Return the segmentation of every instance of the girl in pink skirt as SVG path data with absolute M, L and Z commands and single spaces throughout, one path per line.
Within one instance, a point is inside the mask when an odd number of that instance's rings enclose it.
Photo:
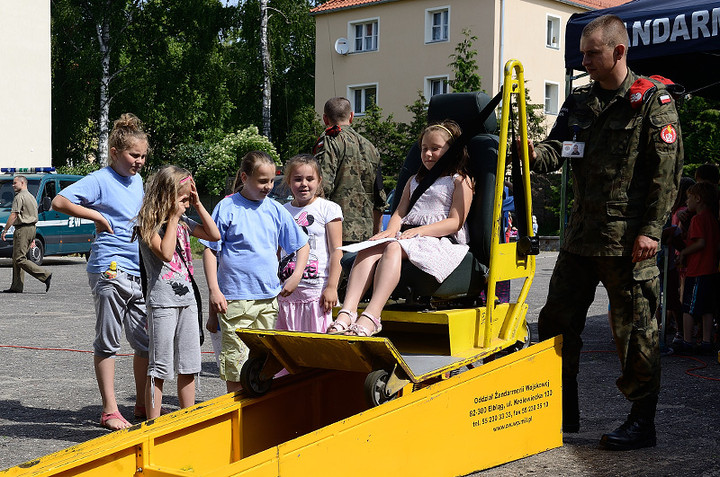
M 307 234 L 310 253 L 303 277 L 295 291 L 286 297 L 279 296 L 279 312 L 275 329 L 324 333 L 332 322 L 331 312 L 338 299 L 337 288 L 341 271 L 340 260 L 343 252 L 338 249 L 342 244 L 342 211 L 339 205 L 323 198 L 320 170 L 314 157 L 307 154 L 300 154 L 291 158 L 286 165 L 284 179 L 290 187 L 294 199 L 284 205 Z M 283 281 L 293 273 L 295 266 L 294 255 L 287 255 L 281 260 L 280 277 Z

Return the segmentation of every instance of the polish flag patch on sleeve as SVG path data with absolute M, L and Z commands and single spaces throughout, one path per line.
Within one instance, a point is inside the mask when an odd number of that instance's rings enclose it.
M 663 141 L 668 144 L 674 144 L 677 139 L 677 132 L 672 125 L 667 125 L 660 131 L 660 136 Z
M 671 102 L 671 96 L 667 94 L 662 94 L 664 95 L 659 96 L 658 100 L 660 104 L 666 104 Z

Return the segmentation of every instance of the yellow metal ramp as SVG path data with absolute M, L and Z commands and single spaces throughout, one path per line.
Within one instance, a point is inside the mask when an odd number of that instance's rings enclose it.
M 375 475 L 456 476 L 487 468 L 562 445 L 561 422 L 561 338 L 556 338 L 535 345 L 375 407 L 368 408 L 362 395 L 364 373 L 330 370 L 313 370 L 277 379 L 271 392 L 259 398 L 248 398 L 240 393 L 226 395 L 70 448 L 1 472 L 0 477 L 31 476 L 311 476 L 358 476 Z

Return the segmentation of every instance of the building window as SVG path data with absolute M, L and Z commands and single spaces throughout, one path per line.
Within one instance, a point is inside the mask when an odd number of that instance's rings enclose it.
M 449 27 L 450 7 L 443 7 L 426 10 L 426 15 L 425 42 L 428 43 L 449 41 Z
M 545 82 L 545 103 L 544 111 L 546 114 L 557 115 L 558 113 L 559 86 L 559 83 Z
M 447 76 L 429 77 L 425 78 L 425 90 L 424 92 L 425 98 L 429 100 L 433 96 L 439 94 L 443 94 L 448 92 L 448 85 L 449 77 Z
M 555 16 L 547 15 L 546 18 L 546 46 L 550 48 L 556 49 L 560 49 L 560 18 Z
M 348 87 L 349 92 L 348 97 L 350 99 L 353 111 L 357 115 L 362 115 L 372 106 L 376 104 L 377 90 L 377 85 L 358 85 Z
M 374 51 L 378 49 L 378 22 L 377 18 L 372 20 L 365 20 L 353 23 L 350 24 L 350 35 L 353 40 L 353 44 L 354 52 Z

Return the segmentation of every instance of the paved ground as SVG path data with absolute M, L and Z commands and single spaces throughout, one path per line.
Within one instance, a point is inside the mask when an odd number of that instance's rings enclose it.
M 0 316 L 0 470 L 107 433 L 97 425 L 100 412 L 99 398 L 94 379 L 91 353 L 59 350 L 66 349 L 89 351 L 91 347 L 94 319 L 82 258 L 48 258 L 45 265 L 54 272 L 53 286 L 47 295 L 43 285 L 29 277 L 23 295 L 0 295 L 0 302 L 3 312 Z M 720 366 L 713 358 L 694 359 L 671 356 L 663 357 L 663 384 L 657 419 L 659 435 L 657 448 L 615 454 L 597 448 L 600 434 L 620 425 L 630 407 L 614 386 L 619 367 L 607 325 L 607 297 L 600 287 L 589 315 L 580 379 L 581 433 L 565 435 L 563 447 L 478 473 L 473 475 L 505 477 L 523 475 L 546 476 L 606 476 L 623 475 L 648 476 L 679 475 L 720 476 L 720 449 L 718 428 L 720 413 Z M 536 335 L 537 314 L 543 304 L 556 253 L 543 252 L 538 258 L 538 272 L 529 298 L 531 331 Z M 209 339 L 204 346 L 203 365 L 198 400 L 212 398 L 225 391 L 218 376 Z M 122 412 L 130 417 L 134 400 L 130 357 L 118 357 L 116 390 Z M 8 287 L 11 275 L 10 260 L 0 258 L 0 290 Z M 165 405 L 171 408 L 178 406 L 172 383 L 168 383 Z

